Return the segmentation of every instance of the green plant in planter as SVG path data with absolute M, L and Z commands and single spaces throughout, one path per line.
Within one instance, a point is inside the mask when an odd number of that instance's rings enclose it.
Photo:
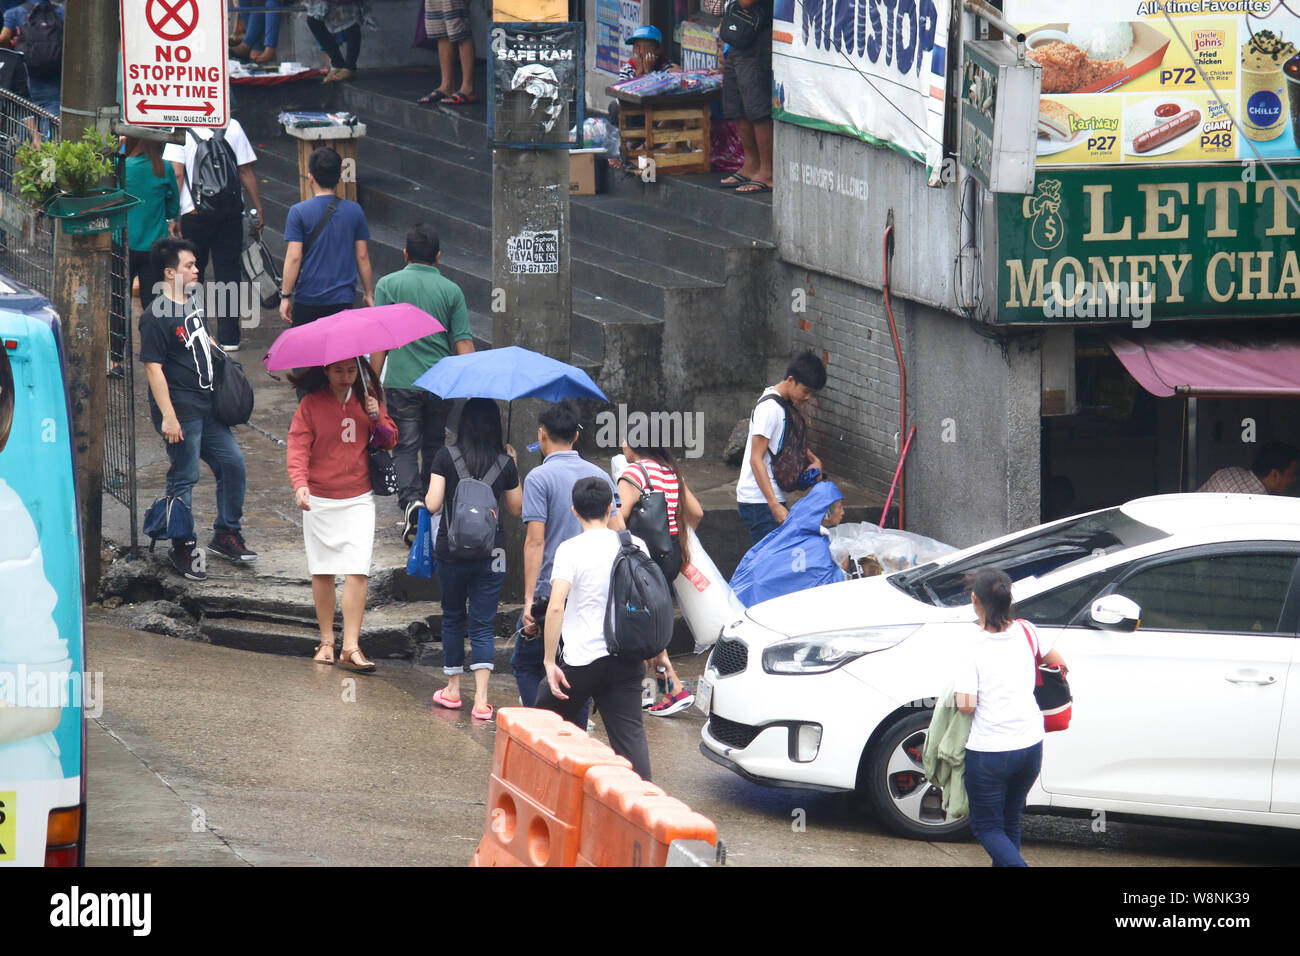
M 89 128 L 79 141 L 53 142 L 47 139 L 38 147 L 27 142 L 16 153 L 16 169 L 14 179 L 23 200 L 42 207 L 58 195 L 82 197 L 90 195 L 99 183 L 114 172 L 112 157 L 118 150 L 118 139 Z

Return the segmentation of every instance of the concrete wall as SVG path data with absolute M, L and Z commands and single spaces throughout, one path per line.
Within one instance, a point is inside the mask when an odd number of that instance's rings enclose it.
M 780 262 L 772 300 L 774 314 L 780 316 L 788 330 L 786 354 L 809 348 L 823 356 L 828 372 L 828 384 L 815 400 L 808 417 L 813 440 L 830 474 L 841 474 L 882 496 L 887 493 L 898 455 L 899 375 L 881 292 Z M 777 358 L 768 384 L 784 376 L 785 356 Z M 901 329 L 906 319 L 906 303 L 895 303 L 895 313 Z M 804 312 L 793 311 L 799 305 L 806 307 Z
M 369 0 L 370 17 L 375 21 L 376 29 L 364 29 L 358 67 L 362 69 L 398 68 L 422 66 L 435 67 L 437 62 L 436 50 L 413 46 L 417 19 L 423 9 L 423 0 Z M 324 65 L 324 58 L 308 28 L 306 14 L 283 15 L 278 53 L 281 60 L 294 59 L 315 67 Z M 478 60 L 484 60 L 487 48 L 487 29 L 491 14 L 491 3 L 472 0 L 470 7 L 476 54 Z
M 840 135 L 824 133 L 779 122 L 775 124 L 775 186 L 773 202 L 774 235 L 780 257 L 790 263 L 877 289 L 883 284 L 882 238 L 892 214 L 895 244 L 890 277 L 893 295 L 954 311 L 957 307 L 952 265 L 958 252 L 960 216 L 957 186 L 927 187 L 924 166 L 887 148 L 875 147 Z
M 906 467 L 906 528 L 961 547 L 1039 523 L 1041 335 L 1033 331 L 1002 341 L 981 336 L 967 320 L 919 306 L 909 310 L 907 328 L 909 364 L 908 422 L 918 428 Z
M 883 301 L 883 240 L 887 224 L 894 225 L 894 249 L 890 267 L 892 302 L 907 374 L 907 425 L 918 427 L 906 468 L 905 527 L 961 547 L 1039 522 L 1041 343 L 1038 333 L 1027 333 L 1007 345 L 983 336 L 960 313 L 953 269 L 960 244 L 961 210 L 957 186 L 927 187 L 923 166 L 897 153 L 844 137 L 779 123 L 775 124 L 776 186 L 773 202 L 773 229 L 778 248 L 771 311 L 773 322 L 790 324 L 790 350 L 808 347 L 825 355 L 829 379 L 811 415 L 815 446 L 829 468 L 883 495 L 892 480 L 903 438 L 899 435 L 900 377 Z M 793 313 L 801 292 L 806 312 Z

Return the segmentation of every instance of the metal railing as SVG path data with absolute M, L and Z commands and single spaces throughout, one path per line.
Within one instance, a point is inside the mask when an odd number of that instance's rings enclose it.
M 54 237 L 51 220 L 41 215 L 39 210 L 22 200 L 14 183 L 17 151 L 27 142 L 38 142 L 43 138 L 59 139 L 59 120 L 32 102 L 0 89 L 0 226 L 3 230 L 0 246 L 0 270 L 49 297 L 53 287 Z
M 0 88 L 0 271 L 52 299 L 54 288 L 54 221 L 19 196 L 14 181 L 17 150 L 26 143 L 60 139 L 60 119 L 33 103 Z M 112 236 L 112 285 L 106 320 L 109 325 L 109 354 L 105 357 L 108 376 L 102 490 L 123 504 L 130 514 L 130 548 L 138 548 L 132 318 L 125 230 L 115 230 Z

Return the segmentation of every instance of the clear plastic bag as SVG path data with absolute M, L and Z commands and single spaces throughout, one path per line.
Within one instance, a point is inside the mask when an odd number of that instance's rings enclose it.
M 887 573 L 924 564 L 956 551 L 954 547 L 924 536 L 904 531 L 885 529 L 870 523 L 844 523 L 830 530 L 832 557 L 840 564 L 846 557 L 851 558 L 851 573 L 856 569 L 858 575 L 863 574 L 863 561 L 869 573 Z

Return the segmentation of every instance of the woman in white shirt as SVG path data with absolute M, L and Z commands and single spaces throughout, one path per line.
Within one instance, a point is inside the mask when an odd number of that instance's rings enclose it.
M 971 603 L 979 619 L 980 631 L 977 646 L 954 682 L 955 704 L 962 713 L 975 713 L 966 748 L 966 786 L 973 832 L 996 866 L 1028 866 L 1020 854 L 1021 820 L 1026 797 L 1041 769 L 1044 720 L 1034 696 L 1037 655 L 1042 655 L 1042 663 L 1066 666 L 1058 653 L 1040 646 L 1038 633 L 1030 622 L 1014 620 L 1011 597 L 1011 578 L 996 568 L 984 568 L 975 575 Z

